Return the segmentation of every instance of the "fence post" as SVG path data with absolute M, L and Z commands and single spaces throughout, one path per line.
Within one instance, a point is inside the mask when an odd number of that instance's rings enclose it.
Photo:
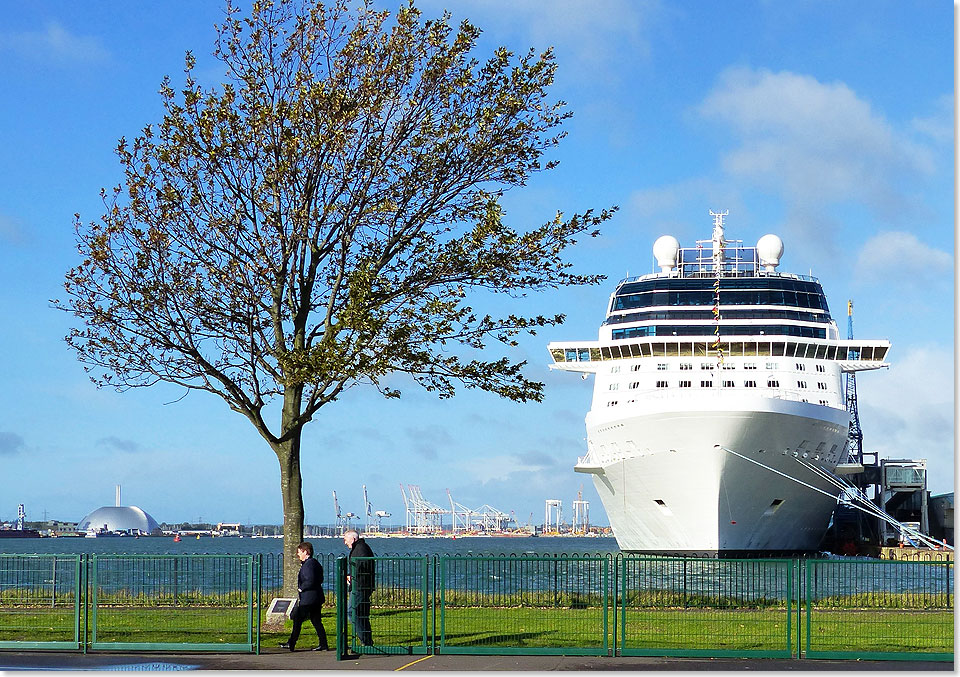
M 256 654 L 259 655 L 261 650 L 261 628 L 262 606 L 263 570 L 262 563 L 262 554 L 258 553 L 255 557 L 256 577 L 257 581 L 256 588 Z
M 75 576 L 74 594 L 75 620 L 74 626 L 75 632 L 75 637 L 83 652 L 86 653 L 86 627 L 81 627 L 81 614 L 85 624 L 86 618 L 85 607 L 86 603 L 85 584 L 85 577 L 84 572 L 86 561 L 86 555 L 82 553 L 77 556 L 75 567 L 76 571 Z
M 805 643 L 798 648 L 798 658 L 804 658 L 806 652 L 810 650 L 811 641 L 812 603 L 811 576 L 811 561 L 808 559 L 804 559 L 802 576 L 804 583 L 804 592 L 805 634 Z M 798 644 L 801 643 L 800 636 L 802 635 L 798 627 Z
M 58 555 L 54 554 L 52 560 L 52 568 L 51 591 L 51 608 L 55 608 L 56 602 L 56 585 L 57 559 Z
M 339 661 L 346 659 L 348 653 L 347 646 L 346 618 L 347 592 L 346 580 L 347 570 L 347 559 L 343 556 L 339 556 L 336 561 L 336 659 Z
M 431 626 L 430 640 L 428 646 L 428 654 L 436 654 L 436 641 L 437 621 L 436 617 L 437 599 L 436 595 L 437 585 L 437 556 L 433 555 L 431 567 L 431 556 L 425 556 L 425 577 L 430 574 L 432 577 L 430 582 L 429 595 L 431 622 Z M 425 587 L 424 594 L 427 595 L 426 582 Z

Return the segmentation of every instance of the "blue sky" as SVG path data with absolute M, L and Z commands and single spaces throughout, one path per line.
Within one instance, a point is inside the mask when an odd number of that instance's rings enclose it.
M 953 5 L 944 2 L 872 0 L 868 2 L 730 0 L 726 2 L 428 0 L 418 4 L 429 17 L 450 6 L 485 30 L 477 52 L 482 57 L 501 43 L 517 52 L 554 45 L 559 66 L 554 94 L 574 111 L 566 139 L 553 155 L 562 164 L 503 201 L 514 227 L 536 226 L 556 213 L 620 205 L 600 237 L 571 253 L 579 271 L 607 274 L 605 285 L 528 296 L 515 306 L 529 314 L 566 312 L 566 324 L 522 341 L 514 356 L 529 360 L 529 374 L 547 383 L 544 403 L 519 405 L 470 391 L 442 402 L 397 378 L 403 399 L 384 402 L 374 390 L 357 388 L 323 411 L 304 434 L 303 472 L 308 523 L 333 521 L 332 490 L 337 491 L 343 511 L 362 512 L 361 484 L 366 484 L 375 509 L 388 509 L 402 522 L 400 483 L 419 485 L 427 499 L 445 505 L 447 487 L 460 504 L 514 510 L 520 523 L 542 521 L 545 498 L 560 498 L 568 516 L 581 482 L 595 522 L 607 522 L 591 484 L 571 469 L 585 449 L 583 418 L 590 404 L 592 381 L 547 371 L 547 341 L 595 338 L 610 291 L 619 278 L 652 270 L 651 243 L 662 234 L 674 234 L 685 247 L 711 233 L 710 209 L 729 209 L 727 235 L 751 244 L 768 231 L 782 236 L 786 250 L 780 270 L 818 275 L 844 334 L 847 298 L 855 300 L 855 336 L 891 339 L 890 369 L 857 378 L 865 448 L 890 458 L 928 458 L 933 492 L 954 490 L 954 281 Z M 18 503 L 25 503 L 29 518 L 79 519 L 94 508 L 113 503 L 115 484 L 123 484 L 124 502 L 141 506 L 162 521 L 281 521 L 277 460 L 246 421 L 210 394 L 181 392 L 165 385 L 121 394 L 94 388 L 62 340 L 73 319 L 48 304 L 61 295 L 62 276 L 76 261 L 72 214 L 90 222 L 102 213 L 99 191 L 120 181 L 115 142 L 160 119 L 159 83 L 165 74 L 181 82 L 184 50 L 194 50 L 202 78 L 217 82 L 217 64 L 210 56 L 220 3 L 75 3 L 40 1 L 9 6 L 0 33 L 0 309 L 6 322 L 0 336 L 0 519 L 15 519 Z

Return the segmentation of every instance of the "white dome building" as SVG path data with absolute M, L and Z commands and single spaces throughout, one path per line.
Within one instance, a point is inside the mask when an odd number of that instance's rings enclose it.
M 158 522 L 147 512 L 136 506 L 120 506 L 120 488 L 118 484 L 117 489 L 116 505 L 101 507 L 87 515 L 78 523 L 77 532 L 84 532 L 102 533 L 111 532 L 123 532 L 131 534 L 149 534 L 160 527 Z
M 121 532 L 149 534 L 155 529 L 159 528 L 158 522 L 147 512 L 136 506 L 106 506 L 97 509 L 85 517 L 78 523 L 77 530 L 81 532 L 87 531 L 102 532 Z

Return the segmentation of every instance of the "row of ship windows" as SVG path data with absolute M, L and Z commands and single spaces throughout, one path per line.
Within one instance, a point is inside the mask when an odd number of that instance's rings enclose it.
M 712 362 L 700 362 L 700 370 L 712 370 L 716 368 L 716 363 Z M 764 367 L 768 370 L 779 370 L 779 363 L 775 362 L 766 362 Z M 679 368 L 681 371 L 686 370 L 693 370 L 694 366 L 693 363 L 680 363 Z M 745 362 L 742 369 L 749 370 L 757 370 L 757 363 Z M 736 369 L 736 363 L 724 362 L 721 369 L 728 370 L 732 370 Z M 657 371 L 664 371 L 669 370 L 669 363 L 657 363 Z M 802 363 L 795 363 L 795 371 L 806 371 L 806 365 Z M 611 373 L 618 373 L 622 370 L 620 365 L 613 365 L 610 370 Z M 816 371 L 820 373 L 825 373 L 825 365 L 816 364 Z M 631 365 L 631 371 L 638 371 L 642 368 L 640 364 Z
M 830 406 L 830 401 L 825 399 L 821 399 L 817 402 L 822 406 Z M 612 400 L 607 402 L 607 407 L 617 406 L 620 402 L 617 400 Z M 636 399 L 630 399 L 625 401 L 626 404 L 636 403 Z M 809 399 L 805 398 L 801 398 L 800 401 L 805 402 L 809 402 Z
M 776 379 L 767 379 L 767 387 L 772 388 L 780 388 L 780 382 Z M 669 381 L 665 380 L 656 380 L 656 388 L 665 388 L 669 387 Z M 678 380 L 678 386 L 682 388 L 687 387 L 692 387 L 692 381 L 688 380 Z M 757 381 L 753 380 L 746 380 L 742 383 L 744 387 L 757 387 Z M 735 387 L 735 382 L 732 380 L 722 380 L 722 387 Z M 702 380 L 700 383 L 701 387 L 713 387 L 713 380 Z M 806 389 L 808 386 L 806 381 L 796 380 L 797 388 Z M 639 381 L 628 383 L 628 389 L 635 389 L 639 388 L 641 384 Z M 619 390 L 620 383 L 613 383 L 609 385 L 609 391 L 614 391 Z M 818 382 L 817 387 L 821 390 L 829 390 L 828 385 L 824 382 Z

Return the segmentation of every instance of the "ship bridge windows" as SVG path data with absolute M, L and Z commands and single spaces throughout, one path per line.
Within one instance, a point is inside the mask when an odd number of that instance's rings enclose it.
M 757 382 L 754 380 L 746 380 L 744 383 L 744 387 L 750 387 L 754 388 L 757 387 Z
M 733 300 L 728 303 L 743 304 L 792 305 L 796 307 L 822 308 L 826 311 L 826 304 L 821 285 L 817 282 L 773 276 L 741 278 L 720 278 L 721 303 L 726 296 Z M 613 305 L 616 310 L 618 305 L 622 307 L 637 307 L 641 305 L 709 305 L 713 298 L 715 278 L 658 278 L 649 280 L 626 283 L 617 288 Z
M 610 312 L 642 308 L 663 307 L 712 307 L 714 296 L 711 280 L 706 279 L 701 282 L 703 289 L 675 291 L 649 291 L 637 293 L 624 293 L 623 288 L 612 301 Z M 780 306 L 829 312 L 826 300 L 822 292 L 801 292 L 763 289 L 753 290 L 725 290 L 722 283 L 719 296 L 721 306 L 739 305 L 764 306 Z
M 770 378 L 772 379 L 768 379 L 767 383 L 767 387 L 774 388 L 778 388 L 779 386 L 779 381 L 776 379 Z
M 788 320 L 826 324 L 831 321 L 831 316 L 821 311 L 800 311 L 784 309 L 759 308 L 741 309 L 726 307 L 721 310 L 723 318 L 729 320 L 741 320 L 745 319 L 760 320 Z M 712 307 L 704 309 L 662 310 L 622 313 L 608 316 L 602 324 L 608 325 L 647 321 L 678 320 L 713 320 L 714 317 Z
M 678 385 L 682 388 L 688 388 L 692 387 L 692 382 L 689 380 L 680 380 Z
M 717 325 L 713 323 L 696 325 L 653 325 L 613 329 L 610 336 L 614 340 L 619 340 L 657 336 L 703 336 L 715 334 Z M 787 324 L 779 325 L 738 325 L 721 323 L 720 328 L 722 333 L 728 335 L 759 336 L 763 335 L 782 336 L 793 336 L 809 338 L 826 338 L 826 328 Z M 609 359 L 609 349 L 604 347 L 604 358 Z M 677 343 L 665 344 L 676 351 Z M 783 355 L 783 344 L 779 344 L 781 352 L 776 354 Z M 667 355 L 677 355 L 677 352 L 668 352 Z
M 656 387 L 659 388 L 664 388 L 668 387 L 668 381 L 664 380 L 660 380 L 656 381 Z

